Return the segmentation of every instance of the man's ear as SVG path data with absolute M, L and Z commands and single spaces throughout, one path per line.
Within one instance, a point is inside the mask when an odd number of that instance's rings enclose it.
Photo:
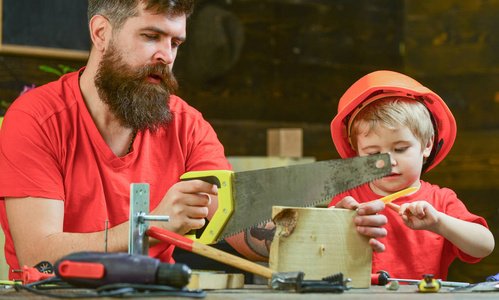
M 96 49 L 101 52 L 104 52 L 109 42 L 111 34 L 111 26 L 108 20 L 104 16 L 100 15 L 96 15 L 90 20 L 89 24 L 90 36 L 93 44 Z
M 434 137 L 432 136 L 427 143 L 424 149 L 423 150 L 423 157 L 428 158 L 430 156 L 432 148 L 433 148 L 433 143 Z

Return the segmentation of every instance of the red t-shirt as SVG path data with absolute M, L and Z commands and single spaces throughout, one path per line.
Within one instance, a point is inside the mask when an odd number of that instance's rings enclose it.
M 4 197 L 38 197 L 65 201 L 63 232 L 92 232 L 104 230 L 106 219 L 110 228 L 129 220 L 130 183 L 150 183 L 150 211 L 155 208 L 172 185 L 179 181 L 179 177 L 187 171 L 204 170 L 226 170 L 231 168 L 224 155 L 224 150 L 213 129 L 200 113 L 178 97 L 171 95 L 170 106 L 174 119 L 168 127 L 153 134 L 147 130 L 137 134 L 131 152 L 123 157 L 117 157 L 103 140 L 84 103 L 79 87 L 77 72 L 63 76 L 58 80 L 28 92 L 15 101 L 7 113 L 0 132 L 0 200 Z M 5 251 L 6 260 L 12 269 L 20 269 L 17 260 L 6 217 L 4 200 L 0 202 L 0 220 L 6 236 Z M 165 261 L 171 261 L 172 246 L 161 243 L 150 248 L 150 255 Z
M 456 246 L 441 236 L 426 230 L 413 230 L 405 226 L 400 216 L 394 211 L 390 209 L 386 209 L 380 213 L 387 217 L 388 221 L 386 227 L 388 235 L 384 238 L 378 240 L 386 245 L 385 251 L 381 253 L 374 253 L 372 268 L 373 273 L 383 270 L 388 272 L 392 278 L 411 279 L 420 279 L 426 274 L 433 274 L 436 278 L 446 280 L 449 266 L 453 260 L 457 257 L 466 262 L 475 263 L 482 259 L 472 257 L 459 250 Z M 452 190 L 435 186 L 421 180 L 421 188 L 413 194 L 396 199 L 393 203 L 400 205 L 406 203 L 423 200 L 428 202 L 437 210 L 455 218 L 480 224 L 487 227 L 486 222 L 483 218 L 470 213 Z M 382 198 L 370 189 L 368 183 L 360 187 L 334 197 L 329 206 L 333 206 L 346 196 L 351 196 L 360 203 Z

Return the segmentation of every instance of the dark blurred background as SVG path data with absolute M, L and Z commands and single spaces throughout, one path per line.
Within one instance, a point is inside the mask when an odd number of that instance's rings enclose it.
M 215 129 L 229 156 L 266 156 L 266 129 L 284 127 L 303 128 L 303 155 L 322 160 L 339 158 L 331 139 L 329 125 L 337 110 L 338 100 L 350 85 L 369 72 L 382 69 L 398 71 L 413 77 L 441 96 L 452 111 L 458 124 L 458 135 L 453 149 L 441 164 L 422 178 L 429 182 L 453 189 L 471 212 L 485 217 L 495 237 L 499 240 L 499 33 L 499 0 L 442 0 L 438 1 L 424 0 L 205 0 L 200 1 L 188 25 L 188 41 L 181 47 L 174 69 L 181 86 L 179 95 L 202 113 Z M 50 56 L 22 55 L 6 51 L 0 54 L 0 101 L 7 105 L 15 99 L 24 86 L 40 85 L 57 79 L 57 75 L 39 70 L 40 64 L 57 68 L 61 64 L 75 68 L 85 66 L 85 60 L 80 58 L 65 58 L 61 55 Z M 499 272 L 499 249 L 476 265 L 456 261 L 452 264 L 448 280 L 478 282 Z

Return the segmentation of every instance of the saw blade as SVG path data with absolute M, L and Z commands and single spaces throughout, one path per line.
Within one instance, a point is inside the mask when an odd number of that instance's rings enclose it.
M 377 154 L 375 155 L 324 161 L 307 164 L 240 172 L 234 173 L 233 191 L 234 207 L 234 212 L 220 233 L 221 238 L 228 237 L 271 220 L 272 206 L 306 207 L 313 206 L 332 199 L 336 195 L 390 174 L 391 167 L 389 154 Z

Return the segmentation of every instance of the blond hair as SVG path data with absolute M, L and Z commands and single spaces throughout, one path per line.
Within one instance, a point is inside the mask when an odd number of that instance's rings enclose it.
M 428 143 L 434 136 L 434 129 L 430 114 L 426 106 L 420 102 L 412 98 L 394 96 L 379 99 L 369 104 L 360 111 L 355 118 L 351 126 L 351 140 L 353 149 L 357 152 L 357 136 L 362 132 L 370 133 L 381 125 L 388 129 L 397 129 L 401 127 L 408 127 L 414 135 L 422 144 L 422 149 L 424 149 Z

